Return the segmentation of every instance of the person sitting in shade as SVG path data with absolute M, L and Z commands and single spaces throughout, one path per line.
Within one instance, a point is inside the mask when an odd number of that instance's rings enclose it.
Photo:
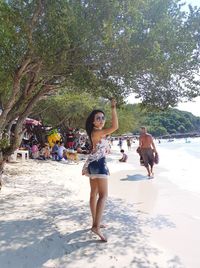
M 64 147 L 64 143 L 62 142 L 61 142 L 58 147 L 58 159 L 59 161 L 63 159 L 67 160 L 65 159 L 67 159 L 66 154 L 65 154 L 67 149 Z
M 31 154 L 33 159 L 37 159 L 39 156 L 39 144 L 36 143 L 38 142 L 34 142 L 32 147 L 31 148 Z
M 42 148 L 40 152 L 40 158 L 44 160 L 49 159 L 50 159 L 50 149 L 48 143 L 45 143 L 45 144 Z
M 52 154 L 51 152 L 52 156 L 53 161 L 54 160 L 58 160 L 58 153 L 59 141 L 56 141 L 56 142 L 52 148 Z
M 120 150 L 120 151 L 122 154 L 122 158 L 118 160 L 121 162 L 126 162 L 128 158 L 127 153 L 126 155 L 123 149 Z

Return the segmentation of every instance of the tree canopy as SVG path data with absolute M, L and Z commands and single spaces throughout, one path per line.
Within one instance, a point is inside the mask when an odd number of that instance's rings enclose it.
M 106 127 L 110 124 L 111 119 L 110 102 L 108 103 L 105 99 L 101 98 L 96 98 L 86 93 L 79 94 L 75 93 L 66 93 L 64 92 L 41 101 L 37 104 L 32 113 L 31 116 L 40 120 L 46 126 L 50 126 L 53 128 L 59 128 L 62 133 L 66 133 L 69 128 L 80 128 L 85 129 L 85 122 L 88 115 L 93 109 L 102 109 L 106 114 Z M 136 126 L 136 119 L 132 109 L 129 108 L 129 105 L 124 105 L 118 108 L 119 128 L 116 134 L 122 134 L 129 131 L 134 129 Z
M 180 0 L 151 0 L 147 1 L 139 0 L 44 0 L 0 0 L 0 7 L 0 107 L 1 111 L 0 120 L 0 138 L 7 137 L 9 146 L 0 150 L 0 158 L 6 151 L 8 156 L 18 145 L 23 134 L 22 127 L 24 120 L 31 112 L 34 106 L 42 97 L 46 97 L 61 89 L 70 92 L 82 93 L 83 91 L 94 96 L 100 96 L 106 98 L 116 97 L 119 104 L 129 92 L 135 92 L 144 105 L 149 105 L 163 109 L 169 106 L 173 106 L 183 98 L 190 99 L 200 94 L 198 81 L 195 74 L 199 72 L 200 10 L 191 6 L 189 12 L 182 11 Z M 14 136 L 9 136 L 9 131 L 14 120 L 16 124 Z

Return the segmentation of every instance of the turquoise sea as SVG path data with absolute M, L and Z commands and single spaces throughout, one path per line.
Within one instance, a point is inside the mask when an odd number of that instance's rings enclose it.
M 166 171 L 163 171 L 164 175 L 171 181 L 179 187 L 183 188 L 185 190 L 191 191 L 200 194 L 200 138 L 189 138 L 187 139 L 174 139 L 174 141 L 169 142 L 166 140 L 161 140 L 160 144 L 156 142 L 156 145 L 159 152 L 160 157 L 160 161 L 159 165 Z
M 183 150 L 187 153 L 191 155 L 200 159 L 200 138 L 189 138 L 185 139 L 175 139 L 171 142 L 169 142 L 166 140 L 161 140 L 161 143 L 156 145 L 162 148 L 162 147 L 169 150 Z

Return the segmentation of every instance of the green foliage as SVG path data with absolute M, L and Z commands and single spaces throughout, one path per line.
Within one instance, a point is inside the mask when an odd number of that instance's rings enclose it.
M 198 60 L 200 11 L 191 7 L 188 13 L 182 12 L 180 2 L 176 0 L 152 0 L 148 1 L 116 0 L 68 1 L 64 0 L 38 1 L 9 0 L 0 2 L 0 36 L 1 44 L 0 57 L 1 61 L 0 68 L 0 82 L 1 102 L 6 103 L 12 94 L 13 75 L 25 57 L 31 57 L 33 64 L 41 61 L 41 67 L 37 83 L 41 81 L 47 81 L 52 84 L 65 84 L 67 89 L 80 92 L 85 91 L 96 96 L 101 96 L 109 98 L 114 95 L 121 103 L 124 96 L 131 91 L 135 92 L 145 105 L 155 106 L 161 109 L 174 105 L 182 98 L 193 98 L 199 94 L 199 84 L 194 75 L 200 69 Z M 27 78 L 23 79 L 22 87 L 26 85 Z M 18 97 L 23 97 L 19 92 Z M 35 91 L 40 90 L 35 87 Z
M 176 109 L 168 109 L 167 111 L 163 112 L 152 112 L 150 113 L 145 111 L 141 113 L 140 121 L 141 125 L 143 125 L 147 126 L 149 132 L 153 134 L 155 136 L 160 136 L 168 134 L 181 133 L 185 133 L 189 132 L 198 131 L 200 130 L 200 117 L 197 117 L 192 114 L 188 112 L 181 111 Z
M 66 132 L 69 127 L 78 128 L 85 128 L 85 121 L 89 113 L 94 109 L 102 109 L 105 113 L 107 118 L 105 127 L 109 127 L 111 120 L 111 115 L 110 104 L 104 99 L 93 98 L 90 94 L 86 93 L 83 94 L 61 93 L 57 96 L 53 96 L 42 101 L 38 104 L 32 116 L 41 118 L 44 124 L 52 126 L 53 128 L 58 127 L 63 131 Z M 140 104 L 133 104 L 135 105 L 127 104 L 129 105 L 124 105 L 118 108 L 119 128 L 115 133 L 120 135 L 129 132 L 138 133 L 142 125 L 146 126 L 151 134 L 156 137 L 175 133 L 185 133 L 200 130 L 200 117 L 197 117 L 188 112 L 180 111 L 176 109 L 169 109 L 163 112 L 150 112 L 147 110 L 142 110 Z
M 114 133 L 120 135 L 128 132 L 132 132 L 136 127 L 137 125 L 137 121 L 135 116 L 133 112 L 128 106 L 125 105 L 119 108 L 118 107 L 117 114 L 118 112 L 119 129 Z M 111 120 L 110 109 L 109 108 L 107 113 L 108 115 L 109 123 Z
M 85 92 L 91 96 L 109 99 L 114 96 L 119 104 L 123 104 L 123 99 L 128 93 L 133 92 L 141 99 L 144 106 L 155 107 L 161 110 L 174 106 L 182 99 L 192 99 L 200 94 L 200 83 L 195 76 L 199 71 L 199 63 L 200 9 L 190 7 L 189 13 L 181 12 L 181 0 L 151 0 L 147 1 L 139 0 L 53 0 L 49 1 L 37 0 L 9 0 L 0 2 L 0 108 L 2 112 L 0 116 L 0 134 L 9 129 L 12 122 L 17 118 L 15 132 L 8 154 L 12 152 L 20 140 L 23 121 L 31 112 L 35 104 L 44 96 L 48 96 L 62 88 L 69 93 L 81 94 Z M 67 96 L 68 108 L 66 118 L 68 118 L 67 125 L 83 125 L 83 118 L 87 112 L 93 108 L 91 103 L 83 105 L 77 95 L 76 105 Z M 54 112 L 51 117 L 46 117 L 46 121 L 54 124 L 64 111 L 64 103 L 56 110 L 52 108 Z M 125 120 L 122 120 L 123 130 L 133 127 L 127 111 L 127 126 L 123 125 Z M 172 131 L 176 121 L 169 123 L 170 127 L 167 131 Z M 181 131 L 190 127 L 182 123 Z M 56 105 L 63 100 L 52 100 Z M 121 117 L 126 118 L 121 110 Z
M 95 98 L 87 93 L 78 94 L 72 93 L 61 92 L 59 95 L 48 98 L 41 101 L 38 104 L 35 108 L 31 116 L 42 119 L 43 123 L 46 125 L 52 126 L 53 128 L 58 127 L 66 132 L 69 127 L 78 128 L 85 128 L 85 122 L 88 115 L 93 109 L 102 109 L 105 113 L 107 118 L 105 127 L 109 127 L 111 120 L 111 115 L 110 102 L 102 98 Z M 133 113 L 128 106 L 123 106 L 120 108 L 118 108 L 119 128 L 117 132 L 118 134 L 122 134 L 126 132 L 134 129 L 136 120 L 134 118 Z
M 49 131 L 47 135 L 49 136 L 53 134 L 57 134 L 58 133 L 58 129 L 54 129 L 50 131 Z
M 9 140 L 8 138 L 4 138 L 0 139 L 0 149 L 3 150 L 7 149 L 10 145 Z
M 148 127 L 148 132 L 152 134 L 154 136 L 160 136 L 167 135 L 168 133 L 166 128 L 162 126 L 152 126 Z
M 45 125 L 49 125 L 53 127 L 58 127 L 66 130 L 70 127 L 75 127 L 84 128 L 85 124 L 85 119 L 89 113 L 93 110 L 96 105 L 97 107 L 97 102 L 90 94 L 86 93 L 79 94 L 77 93 L 70 93 L 62 92 L 55 96 L 50 97 L 39 102 L 33 112 L 32 116 L 36 117 L 40 117 Z

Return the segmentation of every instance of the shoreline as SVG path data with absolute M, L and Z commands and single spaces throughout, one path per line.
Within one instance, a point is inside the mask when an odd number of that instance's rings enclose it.
M 111 187 L 114 197 L 119 193 L 119 189 L 122 193 L 124 198 L 129 201 L 131 205 L 136 207 L 141 213 L 148 215 L 149 219 L 148 224 L 144 227 L 149 230 L 152 241 L 172 254 L 175 254 L 174 267 L 199 267 L 200 263 L 198 250 L 200 245 L 200 233 L 199 229 L 200 223 L 200 213 L 199 209 L 200 193 L 184 189 L 171 180 L 171 171 L 164 165 L 165 161 L 161 161 L 161 163 L 155 166 L 155 174 L 154 179 L 149 179 L 144 175 L 146 171 L 145 168 L 139 165 L 139 158 L 134 152 L 131 158 L 131 162 L 135 163 L 134 170 L 122 171 L 117 175 L 121 177 L 118 182 L 117 191 L 113 190 L 115 182 L 113 173 L 113 183 Z M 165 149 L 159 147 L 160 154 L 163 158 L 162 154 L 166 153 Z M 176 170 L 174 174 L 178 174 Z M 127 185 L 123 185 L 126 181 Z M 170 179 L 166 176 L 169 175 Z
M 120 155 L 115 145 L 112 150 L 113 154 L 108 156 L 108 163 L 111 173 L 109 180 L 109 195 L 103 221 L 109 225 L 105 232 L 108 237 L 108 243 L 101 243 L 90 231 L 89 190 L 88 178 L 81 176 L 82 161 L 77 165 L 72 165 L 50 161 L 44 162 L 31 160 L 22 164 L 8 164 L 4 175 L 6 183 L 3 187 L 1 193 L 1 205 L 3 209 L 0 214 L 0 262 L 4 268 L 24 267 L 35 268 L 48 268 L 99 267 L 144 267 L 179 268 L 183 267 L 194 268 L 200 267 L 200 263 L 198 251 L 200 242 L 199 228 L 200 220 L 199 204 L 200 195 L 181 189 L 170 181 L 166 176 L 168 169 L 161 164 L 155 165 L 155 178 L 151 180 L 146 179 L 146 172 L 144 167 L 139 166 L 139 158 L 134 149 L 129 156 L 128 163 L 119 163 L 118 159 Z

